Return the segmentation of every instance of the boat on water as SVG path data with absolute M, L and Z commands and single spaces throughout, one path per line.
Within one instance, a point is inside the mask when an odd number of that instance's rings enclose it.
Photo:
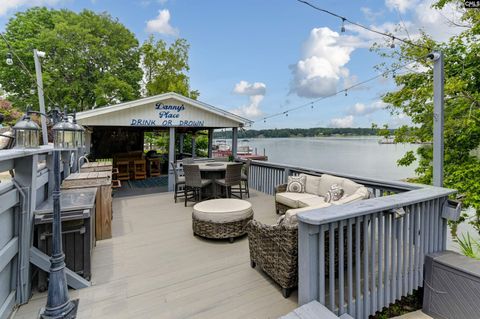
M 240 145 L 237 148 L 237 157 L 244 159 L 261 160 L 265 161 L 269 159 L 265 154 L 261 155 L 254 152 L 252 147 L 249 144 L 249 140 L 244 139 L 240 141 Z M 214 157 L 228 157 L 232 155 L 231 147 L 226 140 L 220 139 L 215 141 L 212 147 Z

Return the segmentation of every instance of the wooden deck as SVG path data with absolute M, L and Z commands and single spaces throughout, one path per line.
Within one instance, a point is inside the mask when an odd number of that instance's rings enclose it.
M 172 193 L 159 194 L 122 198 L 113 198 L 114 218 L 112 223 L 113 239 L 99 241 L 93 253 L 92 278 L 93 286 L 85 289 L 70 292 L 71 298 L 80 298 L 79 314 L 78 318 L 204 318 L 276 318 L 289 312 L 297 307 L 297 295 L 296 290 L 289 299 L 283 299 L 279 287 L 260 271 L 250 268 L 248 242 L 246 237 L 238 239 L 232 245 L 227 241 L 207 240 L 192 236 L 191 219 L 192 205 L 184 207 L 183 203 L 174 204 Z M 254 209 L 256 219 L 268 223 L 275 223 L 276 217 L 272 197 L 252 191 L 251 201 Z M 39 309 L 46 303 L 46 293 L 33 295 L 29 303 L 19 308 L 14 318 L 37 318 Z

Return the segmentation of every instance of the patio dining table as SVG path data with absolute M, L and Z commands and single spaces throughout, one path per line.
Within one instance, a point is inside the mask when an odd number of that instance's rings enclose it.
M 215 183 L 215 179 L 221 179 L 225 177 L 225 173 L 228 165 L 235 164 L 235 162 L 218 162 L 212 161 L 214 162 L 208 162 L 198 163 L 199 168 L 203 179 L 208 179 L 212 180 L 212 184 L 205 188 L 205 192 L 203 198 L 212 197 L 216 194 L 222 194 L 223 197 L 223 192 L 215 192 L 215 187 L 218 187 Z

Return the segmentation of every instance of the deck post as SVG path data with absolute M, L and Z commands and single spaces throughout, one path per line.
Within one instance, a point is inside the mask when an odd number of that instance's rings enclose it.
M 318 240 L 319 226 L 315 226 L 299 221 L 298 230 L 298 275 L 299 273 L 298 281 L 298 302 L 300 306 L 308 303 L 313 300 L 318 300 L 319 289 L 318 285 L 319 257 Z
M 29 258 L 29 250 L 30 246 L 33 241 L 32 235 L 33 231 L 31 227 L 33 227 L 34 210 L 36 209 L 37 201 L 37 175 L 38 155 L 34 155 L 17 158 L 14 162 L 15 180 L 22 188 L 28 189 L 28 205 L 25 212 L 26 216 L 24 217 L 26 220 L 24 232 L 20 232 L 19 236 L 24 244 L 19 247 L 19 258 L 25 261 L 25 265 L 21 265 L 20 273 L 21 271 L 23 279 L 20 283 L 22 292 L 21 294 L 22 298 L 18 300 L 19 305 L 27 302 L 31 292 L 31 278 Z M 49 174 L 53 174 L 53 172 L 49 172 Z
M 208 158 L 212 158 L 213 156 L 213 149 L 212 151 L 213 145 L 213 134 L 214 130 L 213 128 L 209 128 L 208 131 Z
M 444 148 L 444 69 L 443 52 L 433 52 L 430 56 L 434 63 L 434 68 L 433 72 L 434 78 L 434 100 L 433 98 L 434 107 L 433 120 L 434 118 L 433 131 L 433 185 L 439 187 L 443 187 L 443 170 Z
M 169 131 L 169 163 L 174 162 L 175 162 L 175 128 L 170 126 Z M 174 190 L 174 186 L 175 180 L 174 173 L 172 169 L 170 164 L 167 166 L 169 167 L 168 184 L 168 191 L 171 191 L 170 192 Z
M 192 133 L 192 158 L 195 158 L 196 156 L 196 134 L 194 133 Z
M 183 154 L 184 148 L 184 133 L 179 133 L 179 153 L 182 154 Z
M 232 155 L 235 159 L 237 157 L 238 139 L 238 129 L 237 127 L 233 127 L 232 130 Z

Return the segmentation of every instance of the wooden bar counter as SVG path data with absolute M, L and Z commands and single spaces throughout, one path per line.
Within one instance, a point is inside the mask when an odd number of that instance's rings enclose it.
M 73 189 L 93 187 L 97 187 L 95 217 L 95 229 L 96 239 L 99 240 L 108 239 L 112 237 L 111 225 L 112 213 L 112 180 L 111 171 L 100 171 L 102 172 L 97 172 L 75 173 L 68 176 L 62 183 L 62 189 Z
M 112 162 L 106 161 L 108 162 L 94 162 L 84 163 L 81 167 L 80 171 L 81 173 L 90 172 L 96 172 L 107 171 L 111 172 L 113 167 Z

